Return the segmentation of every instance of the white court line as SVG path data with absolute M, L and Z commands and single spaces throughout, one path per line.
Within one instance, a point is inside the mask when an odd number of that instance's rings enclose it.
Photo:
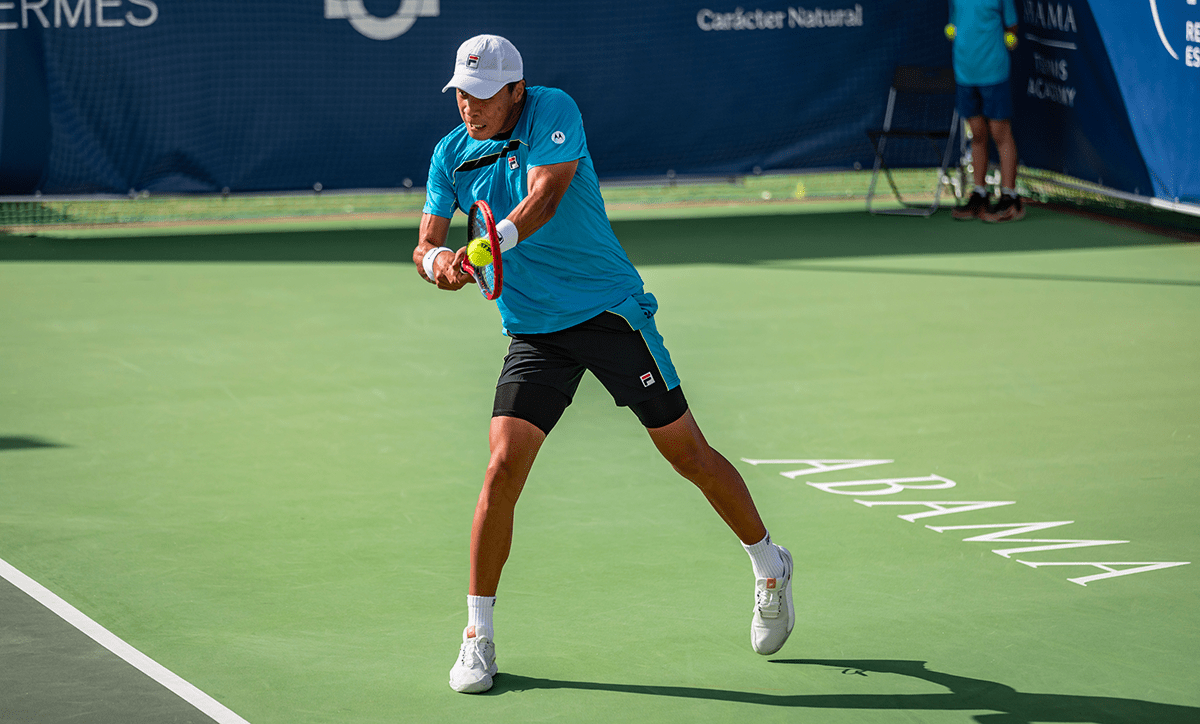
M 0 576 L 8 581 L 93 640 L 204 713 L 220 724 L 249 724 L 245 720 L 197 688 L 136 649 L 32 579 L 0 558 Z

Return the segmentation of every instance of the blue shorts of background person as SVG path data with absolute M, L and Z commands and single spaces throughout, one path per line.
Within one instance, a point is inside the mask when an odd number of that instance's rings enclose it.
M 961 118 L 967 119 L 980 116 L 993 120 L 1007 120 L 1013 118 L 1013 105 L 1010 79 L 994 85 L 979 86 L 957 85 L 956 108 Z

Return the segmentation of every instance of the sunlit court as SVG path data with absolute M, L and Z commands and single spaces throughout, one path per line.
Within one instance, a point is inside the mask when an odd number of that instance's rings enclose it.
M 1188 135 L 1164 155 L 1162 131 L 1118 102 L 1147 67 L 1188 72 L 1191 6 L 1155 3 L 1134 22 L 1100 1 L 1019 3 L 1016 39 L 995 41 L 1012 62 L 1017 176 L 1010 190 L 1002 125 L 982 168 L 971 154 L 979 125 L 957 112 L 954 46 L 972 31 L 941 3 L 900 17 L 875 0 L 838 8 L 639 6 L 644 29 L 622 36 L 613 19 L 634 6 L 346 1 L 194 5 L 127 1 L 0 8 L 0 396 L 0 721 L 16 724 L 275 724 L 478 721 L 1176 724 L 1200 722 L 1200 537 L 1200 377 L 1200 185 L 1181 161 L 1197 141 Z M 485 494 L 499 480 L 497 418 L 546 423 L 499 402 L 516 342 L 551 335 L 521 328 L 523 303 L 558 308 L 561 287 L 532 296 L 534 253 L 555 253 L 564 287 L 591 285 L 587 247 L 607 244 L 610 231 L 656 304 L 649 309 L 697 425 L 744 483 L 770 539 L 790 551 L 788 574 L 766 578 L 730 511 L 665 450 L 661 432 L 676 425 L 640 400 L 627 405 L 591 370 L 542 442 L 520 495 L 494 608 L 477 624 Z M 477 33 L 500 33 L 520 47 L 528 84 L 464 97 L 487 54 L 454 50 Z M 755 627 L 772 625 L 781 583 L 794 607 L 785 644 L 766 652 Z M 202 27 L 228 82 L 171 63 L 199 45 Z M 536 231 L 524 202 L 553 186 L 563 153 L 571 173 Z M 761 88 L 652 85 L 652 76 L 752 78 Z M 474 155 L 441 177 L 439 139 L 452 133 Z M 774 68 L 784 53 L 843 72 L 841 81 Z M 586 149 L 575 148 L 569 105 L 536 85 L 569 92 L 587 127 Z M 1143 70 L 1108 63 L 1114 47 L 1136 34 Z M 604 57 L 622 80 L 620 104 L 596 78 Z M 603 216 L 583 217 L 579 198 L 601 198 Z M 670 379 L 657 354 L 645 388 Z M 989 194 L 977 212 L 975 170 Z M 553 225 L 571 213 L 577 237 Z M 467 201 L 488 198 L 492 219 Z

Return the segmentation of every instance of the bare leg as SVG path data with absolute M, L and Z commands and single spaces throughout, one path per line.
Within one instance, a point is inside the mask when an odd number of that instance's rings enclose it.
M 1004 120 L 990 120 L 988 123 L 991 136 L 996 145 L 1000 160 L 1002 188 L 1015 189 L 1015 181 L 1018 163 L 1018 154 L 1009 119 Z
M 968 119 L 968 123 L 972 134 L 971 151 L 974 185 L 979 186 L 986 186 L 986 176 L 989 160 L 989 129 L 987 119 L 983 116 L 975 116 Z
M 493 417 L 489 435 L 491 457 L 474 516 L 471 540 L 469 595 L 478 596 L 495 596 L 503 567 L 507 559 L 511 548 L 515 507 L 535 458 L 546 436 L 538 427 L 522 419 L 510 417 Z
M 663 427 L 647 430 L 657 448 L 679 473 L 698 487 L 716 511 L 744 544 L 753 545 L 766 537 L 766 530 L 744 481 L 736 469 L 717 451 L 708 444 L 689 410 L 677 421 Z

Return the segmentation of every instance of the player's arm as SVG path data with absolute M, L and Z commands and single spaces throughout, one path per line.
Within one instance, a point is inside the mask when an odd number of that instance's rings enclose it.
M 425 212 L 422 217 L 417 244 L 413 253 L 413 260 L 422 278 L 437 285 L 439 289 L 455 291 L 474 281 L 470 275 L 461 270 L 462 259 L 465 255 L 465 246 L 456 251 L 443 251 L 433 255 L 428 268 L 433 274 L 426 273 L 426 255 L 445 246 L 449 233 L 450 219 Z
M 556 213 L 558 206 L 574 178 L 578 163 L 578 159 L 572 161 L 530 168 L 527 177 L 528 194 L 522 201 L 505 219 L 515 225 L 519 239 L 527 238 L 547 223 Z
M 1017 35 L 1018 25 L 1018 17 L 1015 4 L 1012 0 L 1005 0 L 1001 10 L 1002 14 L 1002 22 L 1010 23 L 1005 28 L 1004 40 L 1007 49 L 1011 51 L 1015 49 L 1018 43 Z

